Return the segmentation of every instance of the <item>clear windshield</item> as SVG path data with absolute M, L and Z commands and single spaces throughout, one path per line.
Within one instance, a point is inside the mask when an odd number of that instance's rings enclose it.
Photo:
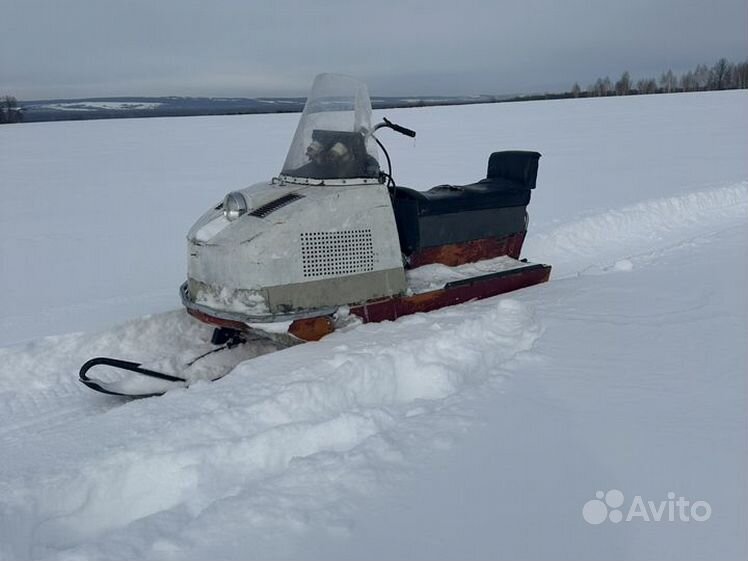
M 371 129 L 371 103 L 366 85 L 351 77 L 334 74 L 321 74 L 316 77 L 305 106 L 281 173 L 286 176 L 323 180 L 328 179 L 377 178 L 379 173 L 376 143 L 368 133 Z

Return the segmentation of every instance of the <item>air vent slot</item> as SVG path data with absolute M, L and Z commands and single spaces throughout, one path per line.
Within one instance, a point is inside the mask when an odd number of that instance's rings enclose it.
M 301 233 L 302 268 L 304 277 L 333 277 L 368 272 L 374 270 L 374 255 L 371 229 L 361 229 L 333 232 L 313 232 Z
M 259 207 L 248 213 L 252 216 L 264 218 L 273 212 L 299 199 L 303 198 L 303 196 L 295 193 L 290 193 Z

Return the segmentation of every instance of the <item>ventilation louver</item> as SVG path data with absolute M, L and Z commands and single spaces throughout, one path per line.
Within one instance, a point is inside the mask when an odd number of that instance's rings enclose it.
M 290 193 L 254 209 L 249 214 L 256 217 L 264 218 L 273 212 L 299 199 L 303 198 L 303 196 L 295 193 Z

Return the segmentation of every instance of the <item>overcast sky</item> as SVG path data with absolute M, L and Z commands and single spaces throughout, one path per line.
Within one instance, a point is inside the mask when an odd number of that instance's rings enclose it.
M 577 80 L 584 87 L 600 75 L 615 79 L 627 68 L 635 79 L 671 68 L 677 72 L 724 57 L 738 62 L 748 56 L 748 2 L 744 0 L 477 0 L 422 1 L 250 0 L 0 0 L 0 95 L 9 94 L 22 99 L 127 95 L 255 96 L 264 95 L 304 95 L 315 73 L 340 71 L 366 80 L 373 95 L 502 94 L 565 89 Z

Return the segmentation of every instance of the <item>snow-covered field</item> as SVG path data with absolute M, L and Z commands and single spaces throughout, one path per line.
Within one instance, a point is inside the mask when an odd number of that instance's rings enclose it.
M 104 109 L 105 110 L 131 110 L 154 109 L 159 107 L 163 104 L 156 102 L 146 102 L 94 101 L 80 101 L 82 102 L 56 103 L 42 104 L 30 106 L 32 109 L 39 110 L 79 111 L 88 111 Z
M 266 355 L 268 344 L 223 380 L 145 400 L 127 401 L 92 393 L 76 381 L 77 366 L 94 354 L 153 360 L 210 336 L 179 309 L 177 289 L 185 270 L 184 234 L 201 212 L 228 191 L 278 173 L 298 115 L 267 115 L 29 124 L 0 127 L 0 441 L 0 559 L 745 559 L 748 555 L 748 355 L 745 342 L 748 335 L 748 95 L 744 91 L 393 110 L 385 114 L 419 132 L 417 141 L 387 136 L 399 183 L 421 188 L 482 178 L 489 152 L 501 149 L 535 149 L 543 153 L 524 256 L 555 266 L 550 284 L 438 312 L 332 334 L 322 341 Z M 596 526 L 585 521 L 582 508 L 602 490 L 622 490 L 622 506 L 609 494 L 611 518 Z M 686 522 L 675 503 L 680 499 L 709 503 L 709 519 L 703 503 Z M 599 501 L 584 509 L 589 516 L 607 508 Z M 640 496 L 649 521 L 631 508 Z

